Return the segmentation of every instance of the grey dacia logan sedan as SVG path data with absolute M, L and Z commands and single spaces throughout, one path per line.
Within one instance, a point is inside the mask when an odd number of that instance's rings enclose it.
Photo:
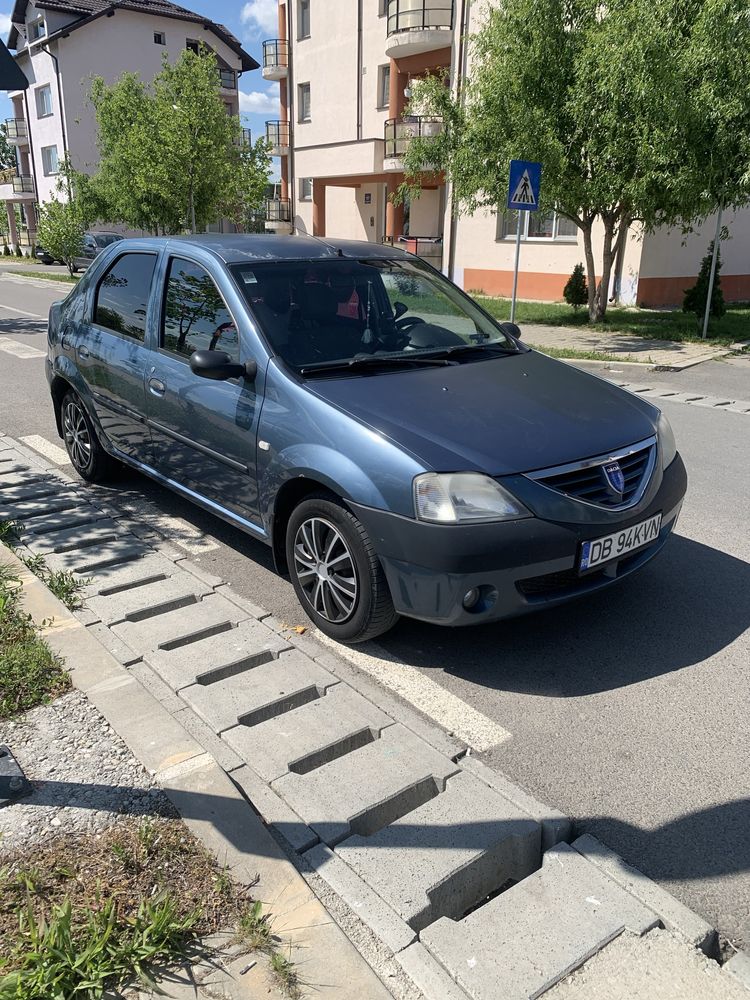
M 517 327 L 500 323 L 431 266 L 405 252 L 375 244 L 297 236 L 209 236 L 120 240 L 100 254 L 67 298 L 50 309 L 47 372 L 59 431 L 78 474 L 93 482 L 108 476 L 120 462 L 141 471 L 272 547 L 278 570 L 289 574 L 304 611 L 321 631 L 341 642 L 359 642 L 388 630 L 401 615 L 448 626 L 482 623 L 559 604 L 622 581 L 659 552 L 675 525 L 686 489 L 686 473 L 667 419 L 650 402 L 522 345 Z

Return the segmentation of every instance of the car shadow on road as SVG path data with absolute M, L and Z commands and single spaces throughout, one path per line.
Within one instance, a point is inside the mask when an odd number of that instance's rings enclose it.
M 629 578 L 607 590 L 557 608 L 490 625 L 450 630 L 404 620 L 394 632 L 379 639 L 377 644 L 399 660 L 422 668 L 437 668 L 482 686 L 522 693 L 569 698 L 623 687 L 700 663 L 730 645 L 750 625 L 750 563 L 681 536 L 674 535 L 657 559 Z

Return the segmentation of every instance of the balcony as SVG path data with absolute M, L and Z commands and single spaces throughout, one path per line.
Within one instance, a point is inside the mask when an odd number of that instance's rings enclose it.
M 290 144 L 290 126 L 289 122 L 283 121 L 268 121 L 265 123 L 266 135 L 266 139 L 270 146 L 270 156 L 285 156 L 289 154 Z
M 454 21 L 454 0 L 388 0 L 387 9 L 387 37 L 385 54 L 390 58 L 396 59 L 442 49 L 451 46 Z
M 244 148 L 252 146 L 252 136 L 250 128 L 242 128 L 240 138 L 240 146 Z
M 395 119 L 390 119 L 385 123 L 384 134 L 385 145 L 383 170 L 388 171 L 403 171 L 403 160 L 412 141 L 416 138 L 430 138 L 443 133 L 443 123 L 440 118 L 425 116 L 410 116 L 405 118 Z
M 12 118 L 5 121 L 7 138 L 9 143 L 20 146 L 24 146 L 28 144 L 28 127 L 25 119 L 14 119 Z
M 218 71 L 219 74 L 220 86 L 222 90 L 233 91 L 237 91 L 237 76 L 234 70 L 226 68 L 220 68 Z
M 402 235 L 397 237 L 383 237 L 382 243 L 392 246 L 413 254 L 428 262 L 438 270 L 442 270 L 443 248 L 443 237 L 422 237 Z
M 268 231 L 290 234 L 293 230 L 291 211 L 291 203 L 289 199 L 282 199 L 270 199 L 266 201 L 266 214 L 265 229 Z
M 280 39 L 271 39 L 263 42 L 263 56 L 262 73 L 264 80 L 279 81 L 286 78 L 288 73 L 289 51 L 288 41 Z
M 12 179 L 12 184 L 13 194 L 22 198 L 33 198 L 35 194 L 33 177 L 30 175 L 22 175 L 16 174 Z

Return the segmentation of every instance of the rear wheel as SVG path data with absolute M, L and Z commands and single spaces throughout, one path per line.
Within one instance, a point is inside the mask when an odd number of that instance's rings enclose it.
M 82 478 L 90 482 L 100 482 L 111 478 L 119 464 L 103 448 L 99 440 L 92 422 L 80 398 L 74 391 L 70 390 L 64 397 L 62 403 L 62 424 L 64 441 L 71 463 Z
M 286 547 L 287 563 L 296 593 L 306 613 L 320 630 L 335 640 L 346 643 L 362 642 L 388 631 L 398 619 L 381 565 L 365 529 L 355 516 L 331 495 L 320 494 L 305 498 L 293 512 L 287 525 Z

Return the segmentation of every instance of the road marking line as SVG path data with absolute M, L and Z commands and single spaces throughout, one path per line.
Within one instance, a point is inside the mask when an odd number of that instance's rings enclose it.
M 69 464 L 69 457 L 66 451 L 39 435 L 22 436 L 19 440 L 36 451 L 57 465 L 64 465 Z
M 3 309 L 23 315 L 42 320 L 48 320 L 47 316 L 32 313 L 26 310 L 19 309 L 15 307 L 12 307 L 3 303 L 4 304 L 0 304 L 0 309 Z
M 38 350 L 30 345 L 0 337 L 0 349 L 7 353 L 23 359 L 38 358 L 46 357 L 46 352 Z
M 512 734 L 428 677 L 418 669 L 393 656 L 377 644 L 370 642 L 354 648 L 341 645 L 317 630 L 316 637 L 343 657 L 409 702 L 478 752 L 483 752 L 510 739 Z

